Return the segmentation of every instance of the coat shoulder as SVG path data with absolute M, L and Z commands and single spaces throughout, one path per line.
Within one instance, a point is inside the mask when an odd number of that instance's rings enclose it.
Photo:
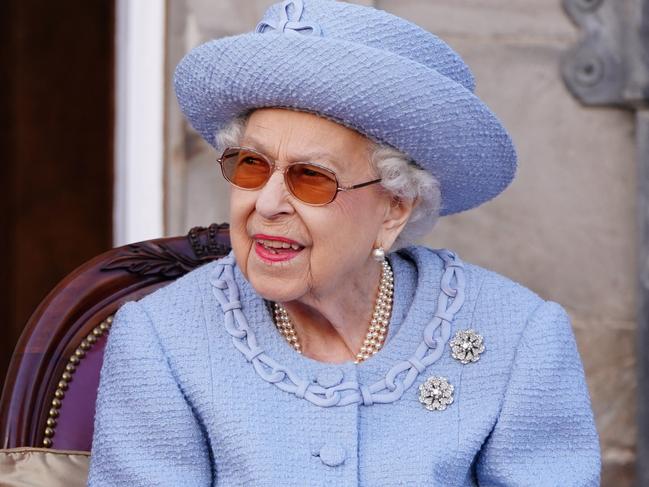
M 193 270 L 136 301 L 150 323 L 159 339 L 164 343 L 182 343 L 193 340 L 202 340 L 206 338 L 204 309 L 206 300 L 210 300 L 210 278 L 217 262 L 210 262 Z
M 490 304 L 507 309 L 515 308 L 531 309 L 532 311 L 545 302 L 545 300 L 535 292 L 522 284 L 496 272 L 474 264 L 466 263 L 464 265 L 467 277 L 467 281 L 471 281 L 468 287 L 468 292 L 472 292 L 486 305 Z
M 547 320 L 554 320 L 558 312 L 565 313 L 560 305 L 545 300 L 531 289 L 513 280 L 498 273 L 473 264 L 465 264 L 466 279 L 467 283 L 465 308 L 472 326 L 477 326 L 486 333 L 497 335 L 504 342 L 511 341 L 510 346 L 514 347 L 530 321 L 537 319 L 541 316 L 545 316 Z
M 156 315 L 174 309 L 182 313 L 186 312 L 191 309 L 196 303 L 196 299 L 201 297 L 202 294 L 209 290 L 209 283 L 211 275 L 218 261 L 213 261 L 194 269 L 166 285 L 147 295 L 138 301 L 151 314 Z

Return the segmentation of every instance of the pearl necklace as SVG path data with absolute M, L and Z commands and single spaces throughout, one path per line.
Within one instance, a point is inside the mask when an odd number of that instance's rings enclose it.
M 394 283 L 393 272 L 387 260 L 383 260 L 380 283 L 372 317 L 364 342 L 355 358 L 354 363 L 359 363 L 375 354 L 381 349 L 386 339 L 392 308 Z M 303 353 L 293 324 L 285 308 L 280 303 L 274 303 L 275 324 L 279 331 L 298 353 Z

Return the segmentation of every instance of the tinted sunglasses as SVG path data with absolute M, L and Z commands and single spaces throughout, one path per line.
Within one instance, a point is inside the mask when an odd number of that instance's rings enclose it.
M 286 186 L 291 194 L 300 201 L 315 206 L 325 205 L 332 202 L 340 191 L 349 191 L 378 183 L 382 179 L 378 179 L 346 187 L 339 185 L 335 172 L 319 164 L 303 162 L 296 162 L 288 165 L 282 169 Z M 275 170 L 275 161 L 267 156 L 252 149 L 241 147 L 227 147 L 219 159 L 218 159 L 224 178 L 236 187 L 245 190 L 259 190 L 266 184 Z

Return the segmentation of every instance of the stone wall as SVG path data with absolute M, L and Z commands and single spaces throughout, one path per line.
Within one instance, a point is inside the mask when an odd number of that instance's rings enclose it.
M 604 466 L 602 486 L 631 487 L 635 457 L 635 375 L 634 340 L 635 318 L 635 177 L 633 117 L 628 113 L 611 109 L 583 108 L 567 91 L 559 76 L 559 57 L 579 36 L 562 10 L 558 0 L 368 0 L 363 2 L 402 16 L 439 35 L 461 54 L 477 76 L 477 93 L 495 111 L 511 132 L 519 153 L 520 165 L 517 180 L 501 197 L 473 211 L 442 219 L 425 244 L 455 249 L 463 259 L 493 269 L 566 306 L 571 316 L 586 371 L 601 440 Z M 168 124 L 168 171 L 167 232 L 180 235 L 193 225 L 227 220 L 227 186 L 221 181 L 213 152 L 186 128 L 170 91 L 167 98 Z M 168 74 L 185 50 L 201 41 L 252 29 L 271 0 L 175 0 L 169 3 Z

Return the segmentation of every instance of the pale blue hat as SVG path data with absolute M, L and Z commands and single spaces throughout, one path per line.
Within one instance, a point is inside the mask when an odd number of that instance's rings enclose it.
M 443 216 L 476 207 L 502 192 L 513 179 L 516 168 L 516 154 L 509 135 L 494 114 L 473 94 L 474 78 L 462 59 L 438 37 L 401 18 L 377 9 L 331 0 L 287 0 L 269 7 L 255 32 L 213 40 L 195 48 L 184 57 L 176 68 L 174 83 L 180 107 L 193 127 L 213 146 L 217 131 L 234 118 L 254 108 L 267 107 L 286 107 L 320 114 L 401 151 L 437 178 L 441 185 Z

